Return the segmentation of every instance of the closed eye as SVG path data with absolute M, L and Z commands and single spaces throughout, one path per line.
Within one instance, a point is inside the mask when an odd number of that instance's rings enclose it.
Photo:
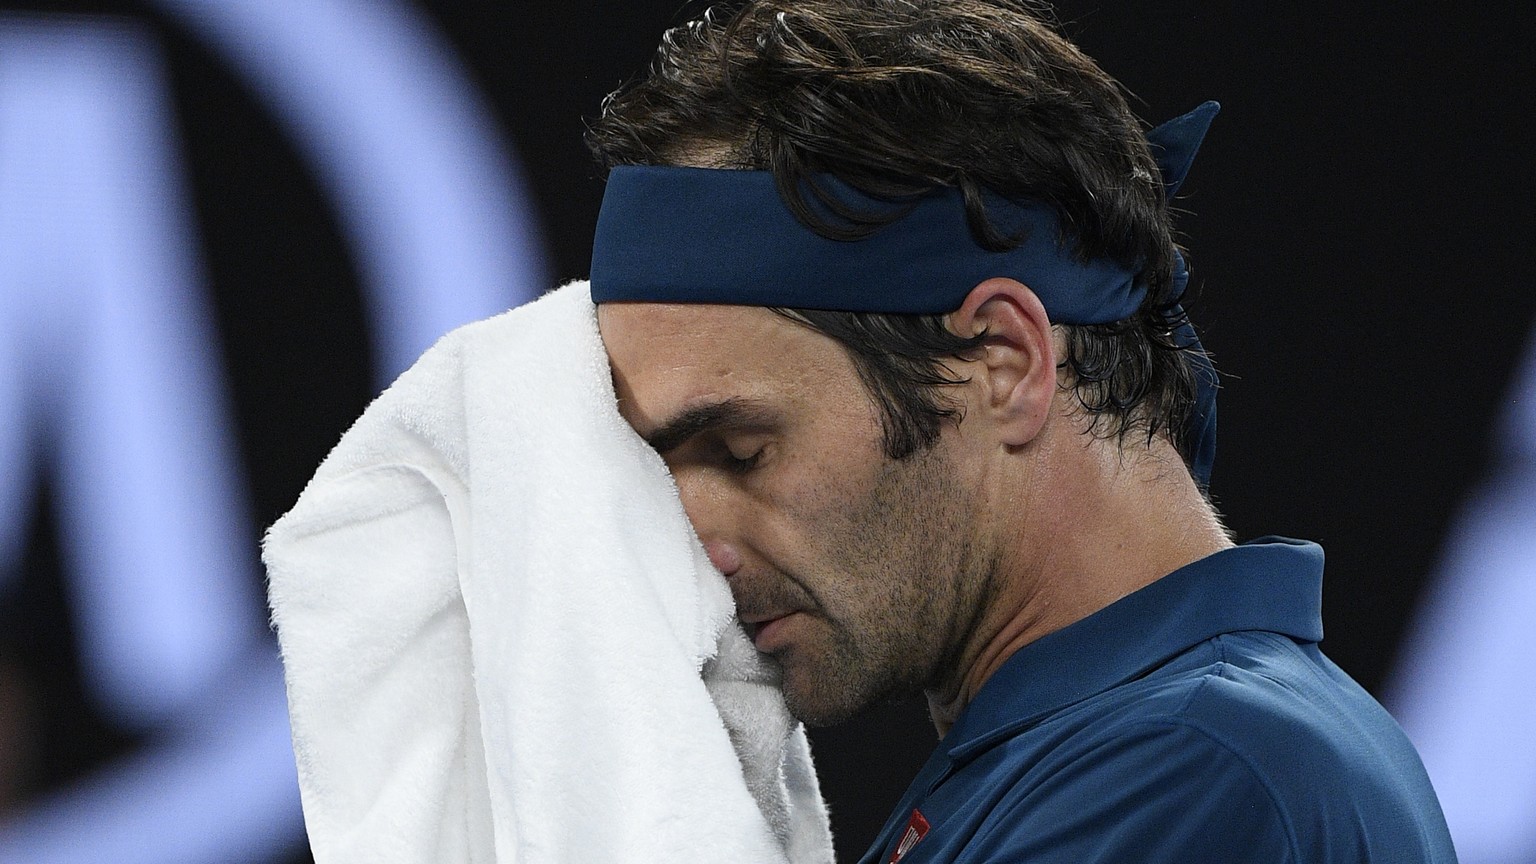
M 743 440 L 724 435 L 719 436 L 707 434 L 699 438 L 700 456 L 707 462 L 729 473 L 738 475 L 745 474 L 759 467 L 767 447 L 759 440 Z
M 767 406 L 747 399 L 733 397 L 724 401 L 704 404 L 688 408 L 644 435 L 645 440 L 676 470 L 679 465 L 691 463 L 703 467 L 711 467 L 733 475 L 745 475 L 759 468 L 781 426 L 779 414 Z
M 743 458 L 737 456 L 725 447 L 725 454 L 721 461 L 722 467 L 729 472 L 735 474 L 745 474 L 757 468 L 761 460 L 764 450 L 759 448 L 749 456 Z

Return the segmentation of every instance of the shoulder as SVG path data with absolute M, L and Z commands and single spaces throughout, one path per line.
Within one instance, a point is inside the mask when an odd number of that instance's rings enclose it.
M 1197 726 L 1165 715 L 1128 719 L 1054 749 L 1003 797 L 972 846 L 986 860 L 1038 860 L 1044 862 L 1167 862 L 1240 861 L 1299 862 L 1296 839 L 1283 810 L 1263 776 L 1243 755 Z
M 1280 635 L 1265 633 L 1238 633 L 1215 640 L 1224 660 L 1189 690 L 1189 699 L 1169 720 L 1195 730 L 1246 763 L 1265 786 L 1290 829 L 1304 860 L 1387 860 L 1408 862 L 1453 860 L 1441 810 L 1417 753 L 1399 726 L 1379 703 L 1312 645 L 1299 645 Z
M 1283 637 L 1257 633 L 1224 636 L 1185 665 L 1176 661 L 1159 673 L 1073 708 L 998 748 L 1018 751 L 994 764 L 1013 762 L 1019 771 L 978 834 L 1001 860 L 1116 862 L 1260 861 L 1273 862 L 1441 861 L 1449 848 L 1438 807 L 1414 752 L 1385 711 L 1315 650 L 1310 654 Z

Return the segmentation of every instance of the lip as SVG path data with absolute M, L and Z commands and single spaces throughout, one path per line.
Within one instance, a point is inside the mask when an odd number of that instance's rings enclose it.
M 785 627 L 789 620 L 799 614 L 796 610 L 775 616 L 743 621 L 749 636 L 759 652 L 772 653 L 776 647 L 781 647 L 787 638 L 784 634 Z

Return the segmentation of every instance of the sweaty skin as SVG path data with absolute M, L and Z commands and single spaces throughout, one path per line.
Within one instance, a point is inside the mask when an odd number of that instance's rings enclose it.
M 765 308 L 700 304 L 608 303 L 599 307 L 599 325 L 611 362 L 621 415 L 664 456 L 691 522 L 732 589 L 741 619 L 758 647 L 782 667 L 784 695 L 793 714 L 811 726 L 835 723 L 882 699 L 922 690 L 941 734 L 999 664 L 1019 648 L 1228 543 L 1170 445 L 1143 447 L 1128 458 L 1118 443 L 1090 437 L 1057 381 L 1055 336 L 1034 294 L 1012 280 L 988 280 L 950 320 L 956 331 L 996 334 L 975 356 L 953 364 L 968 383 L 955 388 L 965 419 L 946 426 L 936 447 L 899 461 L 885 457 L 879 414 L 842 345 Z M 1205 516 L 1192 530 L 1181 516 Z
M 731 587 L 741 617 L 758 646 L 782 666 L 785 696 L 794 715 L 811 724 L 833 723 L 888 695 L 927 688 L 948 660 L 946 650 L 972 623 L 978 571 L 986 567 L 964 531 L 975 503 L 945 458 L 944 448 L 897 463 L 884 458 L 878 415 L 847 356 L 835 342 L 763 308 L 606 303 L 600 317 L 624 417 L 664 455 L 692 523 Z

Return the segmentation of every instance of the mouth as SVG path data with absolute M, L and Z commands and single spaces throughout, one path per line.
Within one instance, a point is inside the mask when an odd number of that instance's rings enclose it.
M 799 614 L 797 610 L 767 615 L 749 616 L 742 618 L 742 623 L 747 634 L 761 653 L 771 653 L 774 646 L 781 645 L 783 640 L 782 633 L 784 626 L 790 619 Z

